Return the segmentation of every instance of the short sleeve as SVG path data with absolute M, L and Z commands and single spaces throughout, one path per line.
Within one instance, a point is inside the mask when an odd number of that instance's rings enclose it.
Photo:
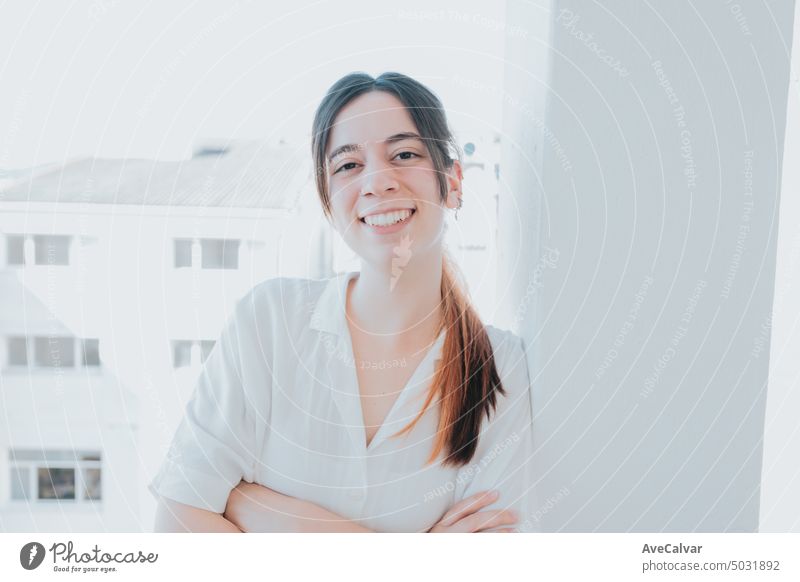
M 248 339 L 243 335 L 248 323 L 241 320 L 245 313 L 241 299 L 227 321 L 214 347 L 205 362 L 195 386 L 194 392 L 186 407 L 185 414 L 177 430 L 165 459 L 148 489 L 156 497 L 164 497 L 185 504 L 223 514 L 231 490 L 242 480 L 252 482 L 254 477 L 255 455 L 255 416 L 252 403 L 246 398 L 243 383 L 240 348 Z
M 496 412 L 489 422 L 483 421 L 477 452 L 471 463 L 461 468 L 457 477 L 456 502 L 485 490 L 499 490 L 499 500 L 485 509 L 513 509 L 519 514 L 518 529 L 523 532 L 539 531 L 532 518 L 536 505 L 533 471 L 533 440 L 530 377 L 523 339 L 512 336 L 511 348 L 505 350 L 505 357 L 496 362 L 506 395 L 501 398 Z

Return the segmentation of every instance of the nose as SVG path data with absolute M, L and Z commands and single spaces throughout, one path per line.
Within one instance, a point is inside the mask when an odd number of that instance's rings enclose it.
M 398 190 L 398 183 L 395 174 L 395 170 L 392 165 L 374 157 L 367 161 L 364 170 L 362 174 L 363 180 L 361 187 L 361 196 L 370 194 L 381 196 L 385 193 L 390 192 L 394 192 Z

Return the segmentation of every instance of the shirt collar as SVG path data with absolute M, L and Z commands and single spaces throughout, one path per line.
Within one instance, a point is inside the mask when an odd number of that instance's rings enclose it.
M 346 318 L 346 291 L 350 280 L 359 275 L 359 271 L 351 271 L 336 275 L 328 280 L 314 307 L 309 324 L 312 329 L 334 334 L 343 338 L 349 336 Z M 431 349 L 434 353 L 434 360 L 442 359 L 442 346 L 446 334 L 441 332 Z
M 329 279 L 315 305 L 310 320 L 310 327 L 316 330 L 341 335 L 346 325 L 346 292 L 349 281 L 359 274 L 357 270 L 340 274 Z

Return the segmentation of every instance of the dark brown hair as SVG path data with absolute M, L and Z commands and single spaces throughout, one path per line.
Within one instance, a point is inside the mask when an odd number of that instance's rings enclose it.
M 422 410 L 413 421 L 395 436 L 408 432 L 416 425 L 437 394 L 440 398 L 438 431 L 428 463 L 433 462 L 444 449 L 445 453 L 444 465 L 461 466 L 471 461 L 477 448 L 477 441 L 483 416 L 489 418 L 496 408 L 498 394 L 505 394 L 498 375 L 488 334 L 477 313 L 458 283 L 456 267 L 444 253 L 441 288 L 443 317 L 438 331 L 446 330 L 442 359 Z M 332 219 L 326 155 L 330 132 L 341 109 L 358 96 L 371 91 L 383 91 L 391 94 L 405 105 L 431 157 L 436 172 L 442 203 L 447 197 L 446 173 L 460 156 L 460 150 L 448 125 L 442 104 L 436 95 L 416 80 L 397 72 L 386 72 L 376 78 L 364 73 L 348 74 L 332 85 L 318 107 L 313 121 L 311 146 L 314 163 L 317 189 L 326 217 Z

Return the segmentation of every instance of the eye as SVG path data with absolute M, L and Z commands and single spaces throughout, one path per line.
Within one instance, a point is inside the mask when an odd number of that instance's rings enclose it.
M 414 158 L 415 157 L 419 158 L 420 156 L 414 152 L 410 151 L 403 151 L 398 153 L 395 157 L 408 156 L 410 157 L 402 157 L 401 159 L 405 160 L 409 160 Z
M 342 164 L 338 169 L 334 171 L 334 175 L 342 171 L 343 170 L 348 171 L 354 168 L 357 164 L 354 162 L 347 162 L 349 163 Z

